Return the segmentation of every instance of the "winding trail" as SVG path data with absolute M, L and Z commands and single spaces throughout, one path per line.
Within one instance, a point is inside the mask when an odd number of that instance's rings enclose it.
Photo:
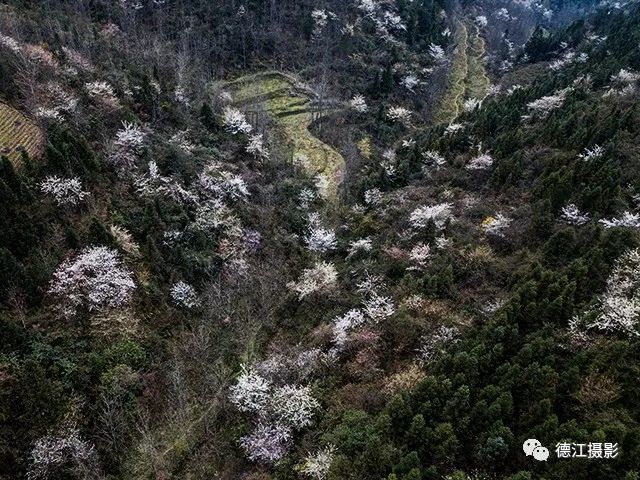
M 483 100 L 488 93 L 491 82 L 486 73 L 484 63 L 485 43 L 476 24 L 466 20 L 458 20 L 458 25 L 456 31 L 456 46 L 454 53 L 448 87 L 443 96 L 438 110 L 434 118 L 434 123 L 450 123 L 464 111 L 464 103 L 466 99 L 472 99 Z
M 309 128 L 316 114 L 327 110 L 318 104 L 318 94 L 291 75 L 275 71 L 267 71 L 237 78 L 233 81 L 214 84 L 214 89 L 231 91 L 234 101 L 234 105 L 247 113 L 250 117 L 266 111 L 273 120 L 277 130 L 290 153 L 292 161 L 301 165 L 309 175 L 323 175 L 327 178 L 326 197 L 330 200 L 336 200 L 338 196 L 338 187 L 343 181 L 345 162 L 341 154 L 331 146 L 323 142 L 311 133 Z

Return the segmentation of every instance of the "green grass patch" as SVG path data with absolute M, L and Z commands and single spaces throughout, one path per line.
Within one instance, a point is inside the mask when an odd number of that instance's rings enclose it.
M 324 174 L 329 181 L 328 194 L 329 198 L 337 197 L 338 186 L 342 181 L 345 162 L 339 152 L 316 137 L 308 129 L 312 122 L 314 109 L 312 102 L 313 92 L 289 75 L 278 72 L 264 72 L 241 77 L 230 82 L 214 84 L 214 88 L 229 90 L 233 96 L 235 105 L 248 112 L 259 107 L 267 111 L 272 117 L 278 132 L 292 152 L 292 160 L 297 159 L 309 175 Z
M 456 45 L 449 80 L 449 84 L 441 100 L 439 108 L 434 118 L 434 123 L 450 123 L 463 112 L 465 100 L 471 98 L 482 100 L 487 95 L 490 85 L 490 80 L 486 73 L 484 63 L 485 43 L 481 36 L 477 26 L 460 21 L 456 33 Z

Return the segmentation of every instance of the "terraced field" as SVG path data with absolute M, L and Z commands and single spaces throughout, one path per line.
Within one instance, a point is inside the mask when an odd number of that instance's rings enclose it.
M 277 129 L 292 154 L 292 161 L 299 162 L 310 175 L 323 174 L 328 179 L 327 197 L 331 199 L 337 198 L 338 187 L 342 181 L 345 163 L 339 152 L 316 137 L 309 130 L 315 108 L 313 104 L 314 92 L 291 76 L 283 73 L 270 71 L 241 77 L 230 82 L 219 82 L 212 87 L 216 90 L 227 90 L 232 94 L 235 106 L 248 113 L 266 111 L 273 119 Z
M 486 73 L 484 65 L 485 44 L 476 25 L 460 21 L 456 33 L 456 42 L 457 46 L 454 55 L 449 81 L 449 85 L 442 98 L 439 109 L 434 118 L 435 123 L 449 123 L 464 111 L 464 102 L 468 99 L 484 99 L 488 92 L 490 85 L 490 81 Z
M 21 112 L 6 104 L 0 102 L 0 154 L 6 156 L 16 165 L 20 160 L 22 150 L 26 151 L 30 157 L 38 157 L 42 152 L 44 140 L 42 133 L 37 125 L 30 119 Z

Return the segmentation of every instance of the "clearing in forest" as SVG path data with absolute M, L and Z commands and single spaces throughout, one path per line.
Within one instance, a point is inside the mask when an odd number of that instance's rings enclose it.
M 263 72 L 241 77 L 232 81 L 214 85 L 215 90 L 228 90 L 232 95 L 235 106 L 243 110 L 250 117 L 254 114 L 266 111 L 272 118 L 280 135 L 288 148 L 292 153 L 292 160 L 300 164 L 311 175 L 323 174 L 328 182 L 326 193 L 329 200 L 337 197 L 338 187 L 342 181 L 345 163 L 339 152 L 316 137 L 308 130 L 314 118 L 314 113 L 320 110 L 312 104 L 316 93 L 291 76 L 280 72 Z
M 484 67 L 485 43 L 481 36 L 478 28 L 475 24 L 467 23 L 460 21 L 456 33 L 456 43 L 449 81 L 449 85 L 442 98 L 439 109 L 434 118 L 435 123 L 450 123 L 464 111 L 464 102 L 468 99 L 483 100 L 487 95 L 490 85 L 490 80 L 487 75 Z
M 39 128 L 34 122 L 21 112 L 6 104 L 0 102 L 0 155 L 8 157 L 16 166 L 21 158 L 21 152 L 24 151 L 32 158 L 38 157 L 42 153 L 43 141 L 43 135 Z

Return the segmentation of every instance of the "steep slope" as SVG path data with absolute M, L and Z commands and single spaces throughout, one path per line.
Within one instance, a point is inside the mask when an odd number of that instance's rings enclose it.
M 638 108 L 640 56 L 640 11 L 620 4 L 555 31 L 548 13 L 579 12 L 583 2 L 506 3 L 508 20 L 477 18 L 504 3 L 332 1 L 225 2 L 98 2 L 9 2 L 0 18 L 0 91 L 9 104 L 33 115 L 47 140 L 38 162 L 23 154 L 19 169 L 6 157 L 0 165 L 0 418 L 0 477 L 17 478 L 351 479 L 356 480 L 636 478 L 640 413 L 637 406 L 639 229 Z M 617 443 L 619 455 L 605 459 L 555 458 L 555 443 Z M 535 437 L 553 453 L 548 462 L 537 462 L 522 452 L 522 442 Z M 502 24 L 516 25 L 516 15 L 547 27 L 502 35 Z M 525 33 L 531 40 L 500 55 L 498 47 Z M 487 70 L 498 83 L 489 89 Z

